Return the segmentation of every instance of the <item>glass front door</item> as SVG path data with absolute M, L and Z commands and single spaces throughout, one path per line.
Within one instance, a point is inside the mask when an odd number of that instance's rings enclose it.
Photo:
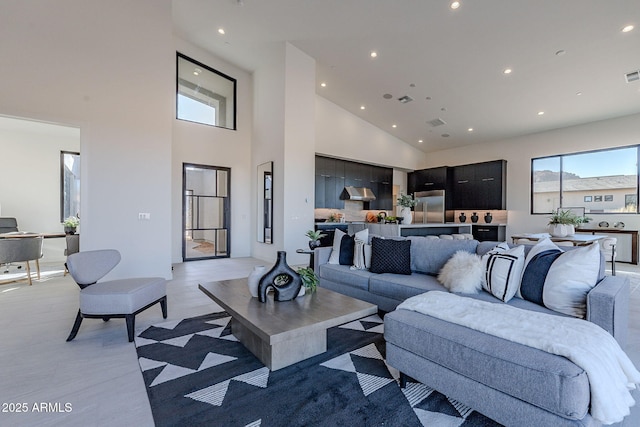
M 230 187 L 230 169 L 221 167 L 190 164 L 184 163 L 183 169 L 183 261 L 226 257 L 230 256 L 230 203 L 229 199 Z

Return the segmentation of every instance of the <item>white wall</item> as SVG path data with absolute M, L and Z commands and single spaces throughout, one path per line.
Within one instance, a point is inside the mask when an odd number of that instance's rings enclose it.
M 179 38 L 175 38 L 175 50 L 187 56 L 236 79 L 237 98 L 236 103 L 236 121 L 237 131 L 179 120 L 173 118 L 172 168 L 171 190 L 172 196 L 171 212 L 172 262 L 177 263 L 182 262 L 182 171 L 183 163 L 190 163 L 231 168 L 231 257 L 245 257 L 251 255 L 251 241 L 256 239 L 251 230 L 255 228 L 255 208 L 252 204 L 254 189 L 252 180 L 255 173 L 252 163 L 251 143 L 253 122 L 252 117 L 253 112 L 252 77 L 250 73 L 232 65 L 216 56 Z
M 531 158 L 639 144 L 640 144 L 640 114 L 597 122 L 534 134 L 491 143 L 465 147 L 432 153 L 420 167 L 453 166 L 463 164 L 502 159 L 507 160 L 507 196 L 508 220 L 507 237 L 516 233 L 545 231 L 545 227 L 548 221 L 548 215 L 530 215 L 530 186 Z M 595 224 L 604 220 L 612 224 L 617 221 L 625 222 L 627 228 L 636 229 L 640 228 L 640 217 L 636 214 L 589 214 Z
M 17 218 L 20 231 L 49 232 L 63 232 L 60 217 L 60 151 L 78 152 L 80 148 L 80 129 L 48 124 L 0 117 L 0 153 L 4 153 L 4 160 L 0 169 L 0 201 L 1 211 L 0 216 Z M 43 246 L 43 262 L 59 262 L 61 266 L 65 259 L 64 252 L 67 243 L 64 238 L 45 239 Z
M 154 275 L 171 278 L 171 130 L 175 82 L 175 55 L 173 47 L 171 0 L 59 0 L 55 2 L 37 0 L 3 1 L 0 7 L 0 29 L 4 42 L 0 44 L 0 57 L 4 58 L 0 83 L 0 114 L 73 125 L 80 128 L 82 161 L 81 216 L 81 245 L 84 250 L 109 247 L 119 249 L 123 257 L 122 262 L 109 276 Z M 138 212 L 151 213 L 150 221 L 138 221 Z
M 425 153 L 396 138 L 326 99 L 318 95 L 316 99 L 316 153 L 324 155 L 391 167 L 398 169 L 411 170 L 419 169 L 426 157 Z

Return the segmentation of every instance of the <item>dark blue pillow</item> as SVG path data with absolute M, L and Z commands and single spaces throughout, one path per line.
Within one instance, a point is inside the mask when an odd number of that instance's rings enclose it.
M 372 240 L 372 250 L 370 272 L 375 273 L 389 273 L 411 275 L 411 259 L 410 254 L 411 240 L 403 240 L 383 239 L 375 237 Z
M 559 250 L 552 249 L 543 251 L 535 255 L 528 263 L 525 269 L 521 280 L 520 291 L 522 298 L 540 305 L 544 305 L 543 298 L 543 290 L 545 281 L 549 270 L 554 261 L 563 253 Z
M 353 265 L 353 260 L 355 245 L 355 236 L 344 235 L 341 240 L 339 258 L 339 265 Z

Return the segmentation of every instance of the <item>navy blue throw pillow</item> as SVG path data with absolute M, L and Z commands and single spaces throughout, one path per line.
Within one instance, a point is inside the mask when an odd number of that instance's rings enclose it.
M 383 239 L 375 237 L 372 240 L 372 248 L 370 272 L 375 273 L 389 273 L 411 275 L 411 263 L 410 252 L 411 240 L 403 240 Z
M 349 265 L 349 266 L 353 265 L 353 260 L 355 245 L 355 236 L 344 235 L 341 240 L 339 258 L 339 264 L 342 265 Z
M 544 305 L 543 300 L 543 290 L 545 281 L 549 270 L 554 261 L 563 253 L 559 250 L 546 250 L 535 255 L 528 263 L 523 273 L 520 288 L 520 292 L 523 298 L 540 305 Z

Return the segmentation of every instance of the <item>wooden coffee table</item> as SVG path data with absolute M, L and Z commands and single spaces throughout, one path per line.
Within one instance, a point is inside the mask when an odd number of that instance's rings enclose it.
M 268 296 L 267 302 L 263 303 L 250 295 L 246 278 L 204 283 L 198 287 L 231 315 L 232 334 L 266 366 L 272 371 L 277 370 L 327 351 L 327 329 L 376 313 L 378 306 L 322 288 L 317 288 L 316 292 L 299 297 L 292 301 L 274 302 L 272 295 Z

